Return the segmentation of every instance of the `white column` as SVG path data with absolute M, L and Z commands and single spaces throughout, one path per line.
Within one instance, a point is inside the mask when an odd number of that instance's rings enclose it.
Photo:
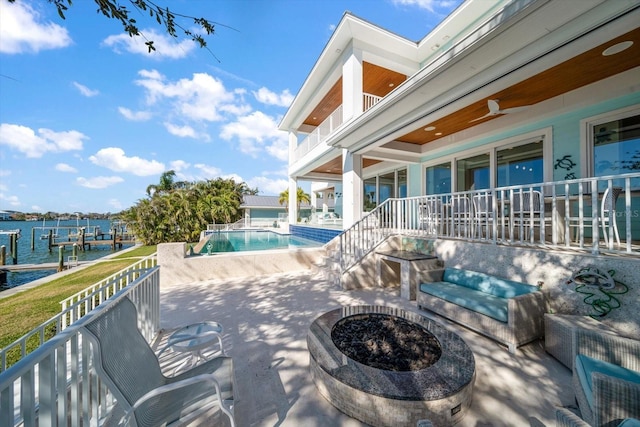
M 289 225 L 293 225 L 297 224 L 298 213 L 297 210 L 297 179 L 289 177 L 289 192 L 288 205 L 289 221 Z
M 363 111 L 363 68 L 362 51 L 352 47 L 350 51 L 346 53 L 346 57 L 343 66 L 342 74 L 343 114 L 343 121 L 345 122 L 360 115 Z
M 361 155 L 356 155 L 344 149 L 342 154 L 343 166 L 343 228 L 346 229 L 348 228 L 361 218 L 363 210 L 363 199 L 362 160 Z
M 289 131 L 288 137 L 289 155 L 288 157 L 290 166 L 293 162 L 294 164 L 295 155 L 295 151 L 297 147 L 298 144 L 297 139 L 297 135 L 294 131 Z

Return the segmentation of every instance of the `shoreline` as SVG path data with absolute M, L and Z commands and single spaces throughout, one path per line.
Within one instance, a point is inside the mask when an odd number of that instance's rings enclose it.
M 48 282 L 82 270 L 97 263 L 109 260 L 113 258 L 136 248 L 142 245 L 134 245 L 129 247 L 93 260 L 90 260 L 82 264 L 72 268 L 69 268 L 60 272 L 56 272 L 41 278 L 16 286 L 0 291 L 0 300 L 16 294 L 22 292 L 32 289 Z

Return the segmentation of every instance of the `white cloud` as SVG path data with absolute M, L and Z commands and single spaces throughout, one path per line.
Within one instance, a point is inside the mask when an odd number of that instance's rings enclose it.
M 55 170 L 62 172 L 76 173 L 77 171 L 77 169 L 65 163 L 59 163 L 55 165 Z
M 45 128 L 38 129 L 38 136 L 33 129 L 26 126 L 4 123 L 0 125 L 0 145 L 5 145 L 15 150 L 24 154 L 29 158 L 37 158 L 41 157 L 48 152 L 63 152 L 83 149 L 83 140 L 89 137 L 77 131 L 56 132 Z
M 187 125 L 183 126 L 174 125 L 165 121 L 164 125 L 168 132 L 173 135 L 180 137 L 184 137 L 197 138 L 198 136 L 197 132 L 192 127 Z
M 124 179 L 120 177 L 116 176 L 107 177 L 105 176 L 99 176 L 97 177 L 89 178 L 79 177 L 75 180 L 79 185 L 86 188 L 95 189 L 103 189 L 119 183 L 124 181 Z
M 256 92 L 255 90 L 253 93 L 256 99 L 260 102 L 269 105 L 274 105 L 282 107 L 289 107 L 294 98 L 292 94 L 288 90 L 284 90 L 283 92 L 279 94 L 275 93 L 264 87 L 262 87 Z
M 433 12 L 437 8 L 450 8 L 456 4 L 456 2 L 451 0 L 392 0 L 393 4 L 397 5 L 408 6 L 413 6 Z
M 152 118 L 152 113 L 148 111 L 133 111 L 127 108 L 123 107 L 118 107 L 119 113 L 127 119 L 131 121 L 146 121 Z
M 262 195 L 279 195 L 280 193 L 288 188 L 288 179 L 273 179 L 263 176 L 259 176 L 249 179 L 247 183 L 249 187 L 253 188 L 257 187 Z
M 39 205 L 32 205 L 31 210 L 31 211 L 35 212 L 39 212 L 43 210 L 42 209 Z
M 74 81 L 72 83 L 81 94 L 86 97 L 92 97 L 97 96 L 100 92 L 97 90 L 93 90 L 89 88 L 86 86 Z
M 16 207 L 21 205 L 18 196 L 11 195 L 7 195 L 3 193 L 0 193 L 0 201 L 6 202 L 8 204 L 13 207 Z
M 119 211 L 123 209 L 123 205 L 122 204 L 118 199 L 113 198 L 108 200 L 107 204 L 112 207 L 116 210 Z
M 187 169 L 191 166 L 190 163 L 188 163 L 182 160 L 176 160 L 170 162 L 169 167 L 170 170 L 174 170 L 176 173 Z
M 41 50 L 62 48 L 70 45 L 72 41 L 66 29 L 52 22 L 42 22 L 38 13 L 34 9 L 24 2 L 10 3 L 6 1 L 0 1 L 0 52 L 10 54 L 18 54 L 28 52 L 36 53 Z
M 158 32 L 152 29 L 141 30 L 142 37 L 131 37 L 127 34 L 123 34 L 111 35 L 104 40 L 103 44 L 111 48 L 117 53 L 127 52 L 157 59 L 178 59 L 186 57 L 197 45 L 190 39 L 184 39 L 180 42 L 176 39 L 166 34 Z M 149 52 L 148 46 L 144 43 L 148 40 L 151 40 L 156 50 Z
M 147 176 L 160 174 L 166 170 L 164 164 L 154 160 L 146 160 L 136 156 L 131 157 L 127 157 L 121 148 L 113 147 L 110 147 L 99 150 L 95 155 L 89 157 L 89 160 L 96 165 L 101 166 L 116 172 L 127 172 L 139 176 Z
M 219 177 L 221 177 L 222 173 L 222 170 L 214 166 L 203 164 L 195 164 L 194 167 L 199 170 L 200 170 L 202 178 L 200 179 L 211 179 Z
M 171 100 L 170 107 L 174 113 L 185 120 L 214 122 L 224 120 L 224 113 L 239 114 L 246 113 L 252 109 L 244 103 L 241 96 L 242 92 L 228 91 L 221 81 L 205 73 L 194 73 L 191 79 L 184 78 L 174 82 L 166 81 L 166 77 L 155 70 L 142 70 L 138 73 L 142 78 L 134 82 L 146 90 L 146 99 L 148 104 L 152 105 L 164 98 Z
M 11 170 L 1 169 L 0 170 L 0 177 L 7 176 L 11 175 Z
M 281 160 L 286 160 L 288 156 L 288 148 L 283 150 L 284 144 L 288 147 L 288 138 L 286 133 L 282 132 L 277 129 L 277 123 L 275 119 L 259 111 L 257 111 L 245 116 L 239 117 L 236 121 L 223 126 L 220 137 L 226 140 L 238 139 L 240 151 L 255 156 L 264 150 L 269 154 Z

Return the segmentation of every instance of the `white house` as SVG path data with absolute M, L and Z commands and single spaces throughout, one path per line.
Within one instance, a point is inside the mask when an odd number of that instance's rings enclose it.
M 280 129 L 289 132 L 290 149 L 289 162 L 290 194 L 294 194 L 299 181 L 322 182 L 336 194 L 335 208 L 346 230 L 387 199 L 505 188 L 515 185 L 556 182 L 559 189 L 565 181 L 640 172 L 640 0 L 599 1 L 527 0 L 467 0 L 422 40 L 413 42 L 346 12 L 280 124 Z M 640 238 L 638 216 L 621 208 L 617 221 L 623 237 Z M 607 185 L 626 187 L 620 200 L 631 199 L 631 206 L 636 207 L 635 190 L 640 189 L 640 179 L 632 176 L 628 189 L 622 179 L 597 183 L 600 196 Z M 296 217 L 296 200 L 289 198 L 290 224 Z M 578 194 L 577 184 L 571 184 L 571 194 Z M 592 191 L 586 180 L 584 194 Z M 552 196 L 549 186 L 544 195 Z M 591 208 L 591 199 L 583 200 Z

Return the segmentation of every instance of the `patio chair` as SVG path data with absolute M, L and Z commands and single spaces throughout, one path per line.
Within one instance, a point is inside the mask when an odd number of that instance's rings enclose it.
M 233 373 L 232 358 L 218 356 L 173 377 L 165 377 L 162 373 L 158 359 L 137 326 L 137 314 L 136 307 L 126 296 L 97 311 L 93 316 L 82 328 L 83 335 L 91 344 L 93 360 L 93 367 L 116 399 L 116 404 L 108 421 L 127 426 L 181 425 L 195 420 L 217 406 L 228 416 L 232 427 L 235 425 L 233 414 Z
M 590 425 L 570 410 L 565 408 L 558 408 L 556 411 L 556 427 L 590 427 Z M 615 424 L 615 427 L 640 427 L 640 420 L 633 418 L 628 418 L 623 420 L 619 424 Z
M 442 234 L 442 218 L 443 206 L 442 202 L 439 198 L 429 200 L 420 204 L 418 213 L 421 226 L 422 229 L 431 234 Z
M 607 248 L 609 245 L 609 235 L 611 229 L 618 245 L 620 245 L 620 240 L 616 218 L 616 203 L 618 198 L 622 192 L 622 187 L 611 187 L 611 192 L 609 188 L 605 190 L 601 204 L 601 208 L 600 223 L 603 231 L 603 235 Z
M 600 331 L 576 328 L 572 337 L 576 354 L 573 372 L 573 382 L 576 398 L 582 419 L 592 426 L 615 426 L 627 418 L 640 418 L 640 341 L 614 335 Z
M 542 233 L 542 227 L 546 222 L 550 222 L 551 218 L 545 218 L 543 197 L 540 191 L 534 190 L 530 191 L 514 191 L 512 195 L 512 207 L 511 209 L 513 221 L 512 236 L 514 227 L 523 232 L 519 233 L 520 239 L 529 240 L 533 241 L 535 238 L 535 231 L 537 227 L 540 232 L 540 240 L 544 240 Z
M 491 235 L 491 232 L 495 218 L 493 209 L 494 203 L 494 194 L 488 193 L 473 195 L 474 227 L 478 237 L 490 239 Z
M 453 232 L 453 237 L 471 237 L 472 233 L 472 206 L 470 200 L 467 196 L 452 196 L 451 205 L 451 216 Z
M 596 225 L 602 228 L 603 237 L 606 246 L 609 247 L 610 231 L 619 246 L 620 240 L 616 218 L 616 206 L 617 200 L 622 192 L 622 187 L 612 187 L 610 191 L 609 187 L 604 191 L 600 205 L 600 214 Z M 568 216 L 569 226 L 575 228 L 575 240 L 579 242 L 580 224 L 580 216 Z M 592 222 L 591 217 L 582 217 L 582 229 L 592 227 Z

